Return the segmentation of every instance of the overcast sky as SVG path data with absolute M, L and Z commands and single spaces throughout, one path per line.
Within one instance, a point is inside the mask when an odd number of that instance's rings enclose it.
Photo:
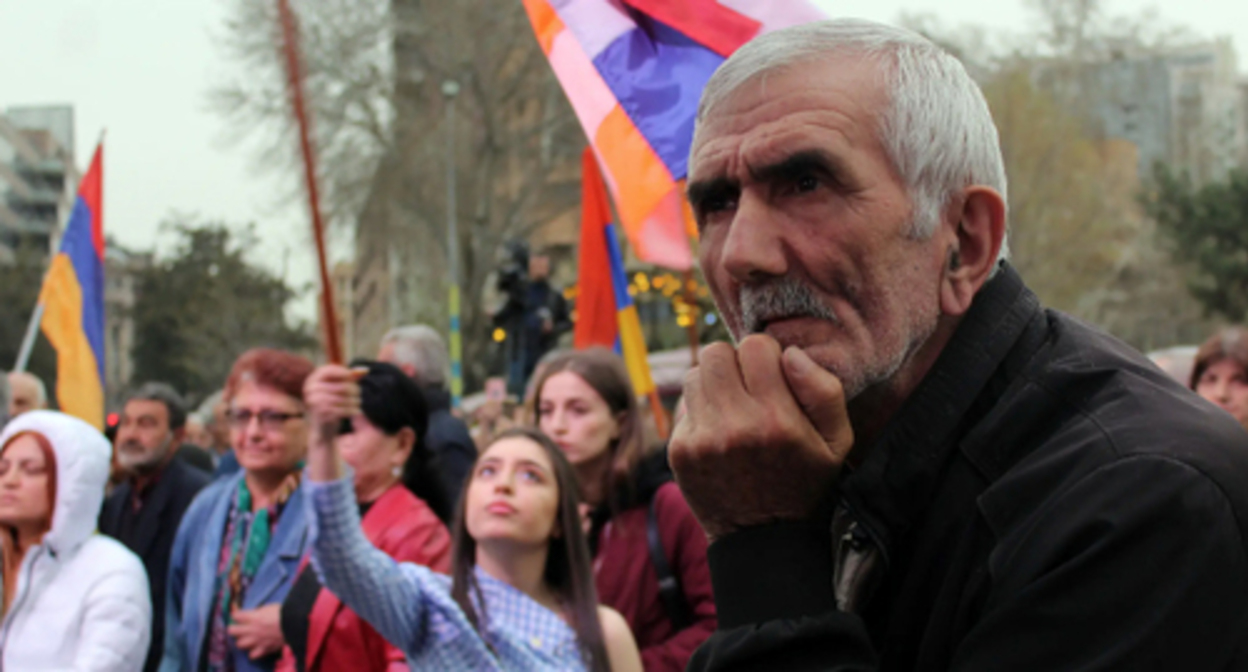
M 75 107 L 78 164 L 84 166 L 101 129 L 107 128 L 105 210 L 107 232 L 129 247 L 150 248 L 160 223 L 172 211 L 184 211 L 238 223 L 255 222 L 261 225 L 266 247 L 257 257 L 280 272 L 288 250 L 287 279 L 300 284 L 313 277 L 303 206 L 281 204 L 274 176 L 256 173 L 251 147 L 227 143 L 230 131 L 206 106 L 207 90 L 234 71 L 214 42 L 231 2 L 213 0 L 1 0 L 0 17 L 0 107 L 65 102 Z M 1021 0 L 814 0 L 831 15 L 855 16 L 883 21 L 894 20 L 901 11 L 935 14 L 947 25 L 980 24 L 1012 32 L 1023 32 L 1030 16 Z M 1248 3 L 1244 0 L 1110 0 L 1111 14 L 1137 12 L 1154 5 L 1167 22 L 1185 24 L 1201 35 L 1232 34 L 1240 51 L 1248 49 Z

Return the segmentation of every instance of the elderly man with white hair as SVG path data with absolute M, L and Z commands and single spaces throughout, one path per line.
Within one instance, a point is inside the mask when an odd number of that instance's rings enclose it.
M 692 659 L 690 670 L 1038 671 L 1043 670 L 1246 670 L 1248 662 L 1248 435 L 1232 419 L 1181 387 L 1131 348 L 1056 311 L 1044 309 L 1006 260 L 1006 179 L 995 126 L 979 90 L 958 61 L 914 33 L 864 21 L 838 20 L 769 33 L 740 48 L 713 76 L 703 94 L 690 158 L 688 194 L 701 232 L 700 265 L 736 344 L 711 345 L 685 380 L 687 411 L 670 444 L 670 460 L 688 502 L 712 541 L 709 554 L 720 628 Z
M 428 405 L 429 419 L 427 433 L 420 440 L 432 458 L 421 474 L 418 470 L 408 470 L 406 486 L 427 502 L 444 523 L 451 525 L 455 505 L 477 454 L 475 445 L 465 423 L 451 413 L 451 397 L 447 386 L 450 378 L 450 359 L 445 342 L 437 331 L 428 325 L 406 325 L 391 330 L 382 337 L 378 360 L 393 364 L 415 380 L 422 390 Z
M 36 376 L 28 372 L 20 371 L 15 371 L 7 374 L 7 378 L 10 390 L 10 394 L 8 402 L 8 415 L 13 418 L 32 410 L 41 410 L 47 408 L 48 397 L 45 384 Z

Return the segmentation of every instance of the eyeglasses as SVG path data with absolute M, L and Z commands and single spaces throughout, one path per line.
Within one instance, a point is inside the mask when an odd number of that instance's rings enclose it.
M 284 413 L 275 411 L 265 410 L 255 413 L 247 409 L 233 409 L 227 412 L 227 418 L 232 428 L 237 429 L 244 429 L 249 426 L 253 418 L 257 419 L 262 429 L 268 432 L 274 432 L 282 430 L 288 421 L 304 417 L 304 413 Z

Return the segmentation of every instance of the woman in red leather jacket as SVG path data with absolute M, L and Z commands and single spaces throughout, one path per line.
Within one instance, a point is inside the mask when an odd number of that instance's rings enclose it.
M 595 582 L 600 601 L 623 615 L 634 633 L 646 672 L 683 672 L 694 650 L 714 632 L 717 623 L 707 560 L 707 540 L 666 467 L 665 454 L 645 450 L 641 415 L 625 365 L 617 354 L 602 347 L 560 354 L 546 364 L 535 388 L 535 413 L 539 426 L 563 451 L 576 471 L 586 501 L 590 505 L 589 538 L 594 560 Z M 666 578 L 670 589 L 661 592 L 660 579 Z
M 402 485 L 405 469 L 415 474 L 428 472 L 427 454 L 421 442 L 429 421 L 424 398 L 416 384 L 395 366 L 377 362 L 355 362 L 363 370 L 360 382 L 362 413 L 343 424 L 337 444 L 354 473 L 354 484 L 365 536 L 374 545 L 400 562 L 413 562 L 446 573 L 450 567 L 450 537 L 447 530 L 420 495 L 433 497 L 434 493 L 411 493 Z M 366 672 L 398 672 L 408 670 L 403 653 L 385 641 L 375 630 L 321 586 L 318 576 L 305 558 L 300 574 L 283 604 L 281 623 L 287 646 L 277 672 L 327 672 L 347 670 Z M 435 484 L 437 479 L 416 479 L 423 483 Z

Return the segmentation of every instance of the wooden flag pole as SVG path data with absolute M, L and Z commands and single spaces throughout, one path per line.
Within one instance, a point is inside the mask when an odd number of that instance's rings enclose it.
M 306 108 L 298 47 L 298 33 L 295 19 L 288 0 L 277 0 L 286 66 L 288 87 L 298 127 L 300 144 L 305 170 L 305 178 L 321 280 L 321 311 L 327 360 L 331 363 L 342 363 L 344 359 L 338 330 L 332 282 L 329 273 L 323 220 L 321 214 L 314 152 L 312 146 L 309 115 Z

